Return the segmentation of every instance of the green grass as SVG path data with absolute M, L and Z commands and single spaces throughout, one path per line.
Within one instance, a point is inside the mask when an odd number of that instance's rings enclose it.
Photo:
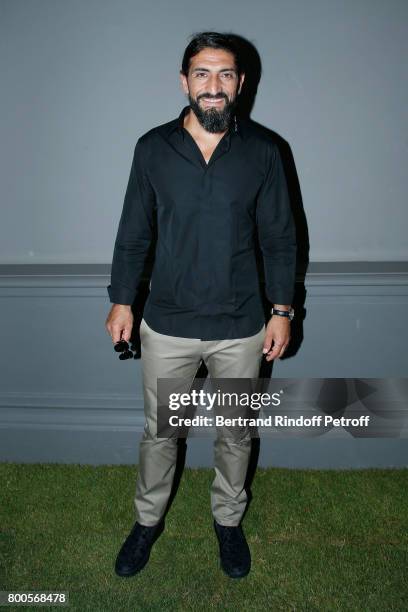
M 252 487 L 253 499 L 243 523 L 252 554 L 252 571 L 246 578 L 233 581 L 219 569 L 218 545 L 213 531 L 209 492 L 214 473 L 209 469 L 185 469 L 177 496 L 166 519 L 166 529 L 152 550 L 149 563 L 140 574 L 126 579 L 116 576 L 112 568 L 118 551 L 134 522 L 134 497 L 136 469 L 130 466 L 89 466 L 48 464 L 22 465 L 0 464 L 1 487 L 0 534 L 1 573 L 0 590 L 66 590 L 70 595 L 70 610 L 101 612 L 108 611 L 272 610 L 319 611 L 343 610 L 368 611 L 408 610 L 407 570 L 408 566 L 408 470 L 315 471 L 311 470 L 258 469 Z M 24 607 L 26 611 L 39 607 Z

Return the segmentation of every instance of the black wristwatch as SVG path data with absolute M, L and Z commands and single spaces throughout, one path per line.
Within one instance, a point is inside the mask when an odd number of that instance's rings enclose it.
M 289 318 L 290 321 L 292 321 L 294 317 L 294 309 L 291 307 L 288 311 L 286 310 L 281 310 L 273 308 L 271 310 L 271 315 L 276 315 Z

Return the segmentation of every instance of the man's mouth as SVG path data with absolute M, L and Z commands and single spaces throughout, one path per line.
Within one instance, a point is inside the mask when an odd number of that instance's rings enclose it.
M 212 105 L 220 105 L 223 101 L 224 103 L 224 98 L 219 99 L 209 98 L 204 97 L 200 99 L 202 100 L 206 103 Z

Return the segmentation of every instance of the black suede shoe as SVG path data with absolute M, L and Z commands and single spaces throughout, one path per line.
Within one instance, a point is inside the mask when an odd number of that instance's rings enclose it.
M 246 576 L 249 572 L 251 567 L 251 557 L 249 548 L 244 534 L 241 525 L 237 526 L 220 526 L 214 518 L 214 528 L 219 542 L 221 566 L 224 572 L 231 578 L 238 578 Z
M 123 544 L 118 554 L 115 565 L 115 570 L 116 574 L 122 577 L 132 576 L 141 570 L 148 562 L 152 546 L 164 529 L 164 519 L 155 526 L 143 526 L 136 522 Z

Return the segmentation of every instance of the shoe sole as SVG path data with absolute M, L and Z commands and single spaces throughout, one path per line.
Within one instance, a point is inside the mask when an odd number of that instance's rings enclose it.
M 145 557 L 139 565 L 130 572 L 120 572 L 115 566 L 115 572 L 118 576 L 123 577 L 131 577 L 138 573 L 145 567 L 149 560 L 152 547 L 161 534 L 163 533 L 164 529 L 164 523 L 161 528 L 157 532 L 154 536 L 150 547 Z

